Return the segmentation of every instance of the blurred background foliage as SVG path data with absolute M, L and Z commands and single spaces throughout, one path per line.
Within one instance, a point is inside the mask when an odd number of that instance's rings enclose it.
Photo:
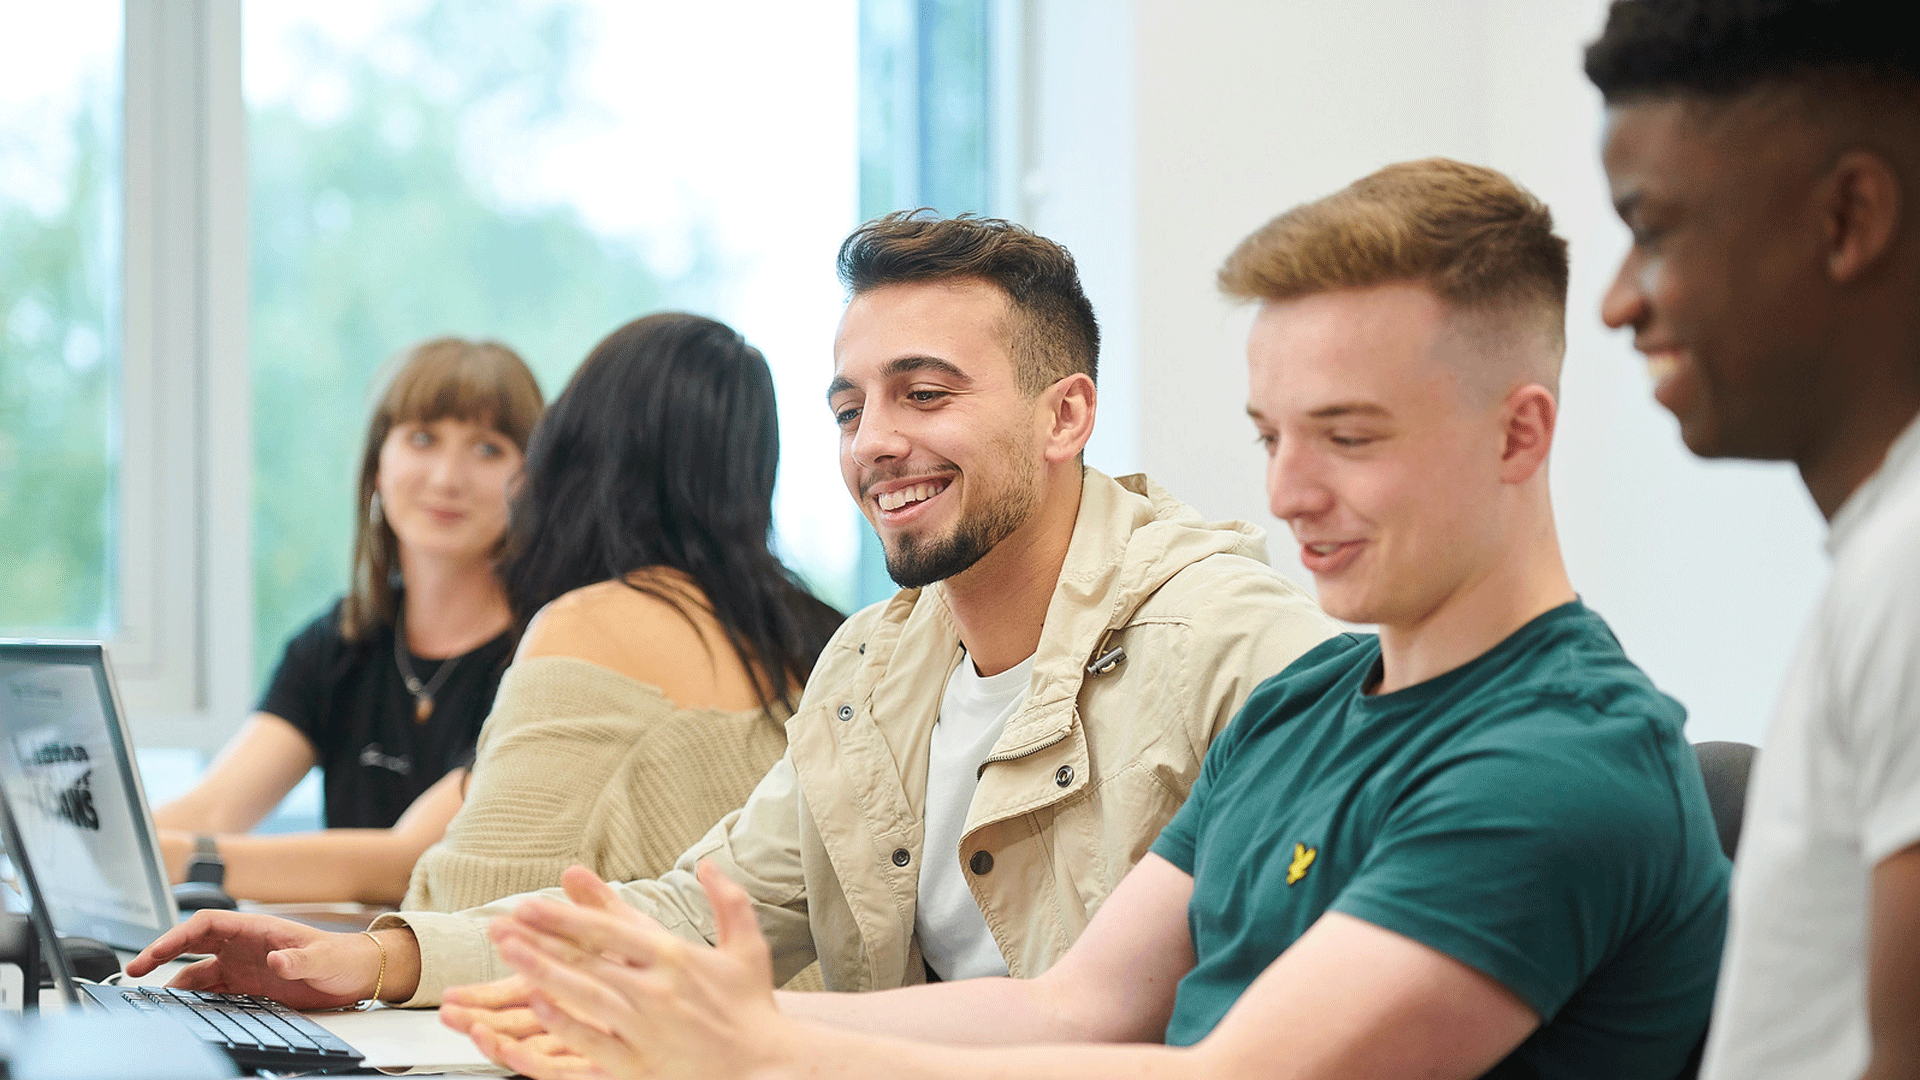
M 663 306 L 707 310 L 737 270 L 706 223 L 686 220 L 658 259 L 641 239 L 602 234 L 564 199 L 532 199 L 495 183 L 549 125 L 577 122 L 574 79 L 591 20 L 566 0 L 432 0 L 378 10 L 377 48 L 355 48 L 322 31 L 327 13 L 300 15 L 272 50 L 280 93 L 248 103 L 254 685 L 271 673 L 287 637 L 332 602 L 347 582 L 356 471 L 373 383 L 389 359 L 420 339 L 443 334 L 500 340 L 526 356 L 551 400 L 590 346 L 619 323 Z M 0 167 L 0 632 L 110 639 L 115 633 L 121 260 L 121 89 L 117 40 L 70 107 L 34 126 L 0 124 L 0 165 L 25 163 L 44 191 L 10 190 Z M 916 205 L 978 212 L 988 205 L 987 5 L 971 0 L 863 0 L 859 5 L 859 209 L 863 216 Z M 826 599 L 848 609 L 892 592 L 868 529 L 857 574 L 799 567 Z M 607 169 L 645 169 L 655 146 L 631 137 L 607 149 Z M 814 506 L 806 516 L 850 510 L 843 504 Z
M 0 191 L 0 561 L 0 629 L 33 627 L 68 636 L 101 636 L 111 627 L 114 441 L 120 266 L 118 81 L 89 87 L 68 125 L 70 144 L 57 205 L 42 206 Z
M 254 107 L 249 115 L 255 485 L 255 667 L 259 678 L 270 672 L 285 639 L 343 589 L 347 575 L 357 467 L 373 382 L 387 359 L 416 341 L 441 334 L 500 340 L 526 357 L 550 400 L 591 345 L 623 321 L 700 291 L 714 267 L 701 259 L 669 281 L 649 268 L 642 252 L 600 237 L 567 205 L 529 208 L 505 206 L 474 167 L 463 136 L 465 118 L 483 114 L 493 135 L 540 124 L 554 115 L 579 28 L 571 8 L 506 2 L 452 4 L 441 0 L 396 35 L 414 44 L 407 71 L 398 74 L 315 35 L 298 42 L 304 64 L 340 78 L 345 91 L 337 117 L 315 119 L 289 101 Z

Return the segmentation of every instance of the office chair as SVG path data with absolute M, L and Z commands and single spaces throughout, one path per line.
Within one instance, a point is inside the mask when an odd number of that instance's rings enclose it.
M 1726 740 L 1693 744 L 1705 784 L 1711 810 L 1721 845 L 1729 859 L 1734 857 L 1738 846 L 1749 778 L 1757 749 L 1748 744 Z
M 1729 741 L 1716 741 L 1693 744 L 1705 785 L 1711 811 L 1721 847 L 1729 859 L 1734 858 L 1738 847 L 1750 774 L 1757 749 L 1749 744 Z M 1705 1032 L 1675 1080 L 1695 1080 L 1703 1055 L 1706 1038 Z

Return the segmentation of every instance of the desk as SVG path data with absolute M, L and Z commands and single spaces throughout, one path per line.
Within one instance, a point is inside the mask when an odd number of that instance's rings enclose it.
M 489 1063 L 469 1039 L 439 1024 L 437 1010 L 381 1008 L 363 1012 L 319 1012 L 306 1014 L 364 1054 L 368 1069 L 405 1070 L 411 1073 L 509 1075 L 507 1071 Z

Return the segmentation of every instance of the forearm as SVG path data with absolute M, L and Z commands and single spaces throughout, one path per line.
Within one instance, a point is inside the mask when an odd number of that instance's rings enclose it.
M 410 872 L 423 847 L 415 839 L 388 829 L 334 829 L 317 832 L 280 835 L 225 835 L 216 840 L 226 868 L 224 890 L 236 897 L 264 902 L 347 901 L 396 906 L 405 894 Z
M 775 993 L 782 1014 L 838 1028 L 948 1045 L 1009 1045 L 1133 1041 L 1158 1041 L 1159 1031 L 1128 1031 L 1118 1020 L 1122 1010 L 1101 1008 L 1096 1001 L 1068 1000 L 1045 979 L 979 978 L 866 993 Z
M 796 1024 L 777 1046 L 775 1062 L 790 1066 L 792 1075 L 853 1080 L 1061 1080 L 1080 1077 L 1103 1080 L 1166 1080 L 1203 1077 L 1212 1080 L 1231 1074 L 1206 1060 L 1201 1049 L 1143 1045 L 1113 1045 L 1061 1044 L 1017 1047 L 963 1048 L 861 1033 L 813 1023 Z

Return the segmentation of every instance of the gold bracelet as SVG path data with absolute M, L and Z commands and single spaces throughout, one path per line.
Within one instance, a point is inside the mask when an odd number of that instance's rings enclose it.
M 388 953 L 386 947 L 371 930 L 364 930 L 359 932 L 374 942 L 380 953 L 380 963 L 372 996 L 360 1006 L 363 1011 L 373 1009 L 380 1000 L 380 994 L 384 984 L 384 977 L 388 961 Z

